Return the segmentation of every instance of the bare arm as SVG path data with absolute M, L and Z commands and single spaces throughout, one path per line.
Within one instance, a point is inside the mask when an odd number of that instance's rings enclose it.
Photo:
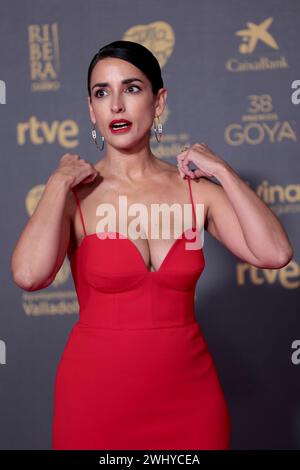
M 229 165 L 222 165 L 215 174 L 222 186 L 214 185 L 214 197 L 209 209 L 209 226 L 208 231 L 238 256 L 255 266 L 268 269 L 281 268 L 287 265 L 293 256 L 293 250 L 283 225 L 271 210 L 239 176 Z
M 11 269 L 15 283 L 24 290 L 32 291 L 45 288 L 52 283 L 64 260 L 67 252 L 70 238 L 70 231 L 71 217 L 67 198 L 72 197 L 70 189 L 84 179 L 90 176 L 86 182 L 91 181 L 97 173 L 90 164 L 69 153 L 61 159 L 62 165 L 49 178 L 42 196 L 34 212 L 28 221 L 15 246 L 11 260 Z
M 63 263 L 69 242 L 70 226 L 70 220 L 67 213 L 66 206 L 68 187 L 65 181 L 56 175 L 50 177 L 47 183 L 43 194 L 34 212 L 27 223 L 16 244 L 11 260 L 11 268 L 14 280 L 18 286 L 26 290 L 35 290 L 47 287 L 52 281 Z
M 178 167 L 181 176 L 188 175 L 194 178 L 215 176 L 219 181 L 220 185 L 209 181 L 205 182 L 207 198 L 209 202 L 208 213 L 208 232 L 216 238 L 240 258 L 255 266 L 268 269 L 281 268 L 287 265 L 293 256 L 293 249 L 287 234 L 282 223 L 271 210 L 239 176 L 228 163 L 223 160 L 217 155 L 204 143 L 196 144 L 177 155 Z M 198 168 L 193 172 L 189 168 L 189 162 L 193 162 Z

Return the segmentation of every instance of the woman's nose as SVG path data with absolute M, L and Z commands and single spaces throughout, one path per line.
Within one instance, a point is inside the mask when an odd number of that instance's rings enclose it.
M 122 102 L 120 101 L 115 101 L 112 105 L 112 111 L 117 112 L 124 110 L 124 107 Z

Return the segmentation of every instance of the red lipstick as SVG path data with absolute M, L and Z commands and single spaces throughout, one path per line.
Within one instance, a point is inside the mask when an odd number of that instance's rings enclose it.
M 132 124 L 133 123 L 125 119 L 119 119 L 117 120 L 112 120 L 109 126 L 112 133 L 117 133 L 115 134 L 127 132 L 131 129 Z

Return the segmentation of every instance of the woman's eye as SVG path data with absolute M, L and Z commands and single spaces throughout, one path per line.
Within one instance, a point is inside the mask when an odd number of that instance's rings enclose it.
M 102 89 L 98 89 L 95 93 L 95 97 L 99 98 L 97 97 L 99 97 L 98 93 L 101 92 L 106 91 Z
M 128 89 L 132 88 L 130 89 L 134 88 L 138 88 L 136 89 L 140 90 L 140 87 L 136 86 L 132 86 L 128 87 Z
M 100 95 L 99 97 L 99 93 L 102 92 L 106 91 L 103 89 L 102 89 L 98 89 L 95 93 L 95 97 L 100 98 L 104 95 Z M 139 86 L 135 86 L 133 85 L 131 86 L 130 86 L 126 89 L 129 90 L 135 88 L 139 91 L 141 90 Z

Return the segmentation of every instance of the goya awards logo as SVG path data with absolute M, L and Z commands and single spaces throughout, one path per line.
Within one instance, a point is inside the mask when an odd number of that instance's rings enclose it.
M 238 45 L 238 52 L 242 57 L 229 58 L 226 63 L 226 69 L 231 72 L 245 72 L 271 70 L 288 68 L 288 64 L 286 59 L 283 55 L 278 53 L 280 49 L 278 43 L 271 30 L 271 26 L 274 18 L 270 17 L 257 24 L 253 22 L 247 22 L 246 27 L 235 32 L 235 34 L 240 39 L 240 43 Z M 263 56 L 257 57 L 253 60 L 247 60 L 256 53 L 257 54 L 264 54 Z
M 70 291 L 56 290 L 61 287 L 66 283 L 70 276 L 70 264 L 66 258 L 50 286 L 52 289 L 48 290 L 42 289 L 37 291 L 27 292 L 23 292 L 23 307 L 26 315 L 33 316 L 68 314 L 78 313 L 78 303 L 75 291 Z M 37 185 L 30 190 L 26 197 L 25 204 L 28 215 L 31 216 L 35 210 L 44 191 L 46 185 Z
M 161 69 L 165 66 L 174 50 L 175 40 L 175 35 L 171 25 L 164 21 L 158 21 L 143 25 L 135 25 L 128 29 L 123 36 L 123 40 L 133 41 L 141 44 L 152 52 L 152 53 L 157 59 L 161 68 Z M 176 135 L 172 134 L 166 132 L 166 124 L 171 112 L 167 104 L 164 111 L 160 117 L 160 122 L 163 126 L 163 133 L 161 141 L 158 145 L 155 135 L 152 130 L 152 136 L 150 140 L 151 147 L 155 150 L 155 154 L 160 158 L 168 158 L 176 156 L 181 151 L 183 146 L 190 144 L 190 138 L 189 134 L 183 131 Z
M 231 146 L 251 145 L 252 146 L 266 143 L 271 144 L 280 144 L 286 141 L 297 142 L 298 138 L 296 128 L 296 121 L 285 118 L 281 118 L 273 105 L 273 99 L 271 95 L 267 93 L 265 94 L 254 94 L 248 95 L 248 105 L 246 111 L 242 116 L 237 118 L 226 126 L 224 134 L 224 138 L 227 144 Z
M 35 92 L 42 91 L 49 91 L 58 90 L 60 87 L 60 83 L 58 79 L 60 67 L 60 57 L 58 31 L 58 27 L 57 23 L 40 25 L 36 24 L 32 24 L 28 26 L 29 57 L 30 65 L 31 91 Z

